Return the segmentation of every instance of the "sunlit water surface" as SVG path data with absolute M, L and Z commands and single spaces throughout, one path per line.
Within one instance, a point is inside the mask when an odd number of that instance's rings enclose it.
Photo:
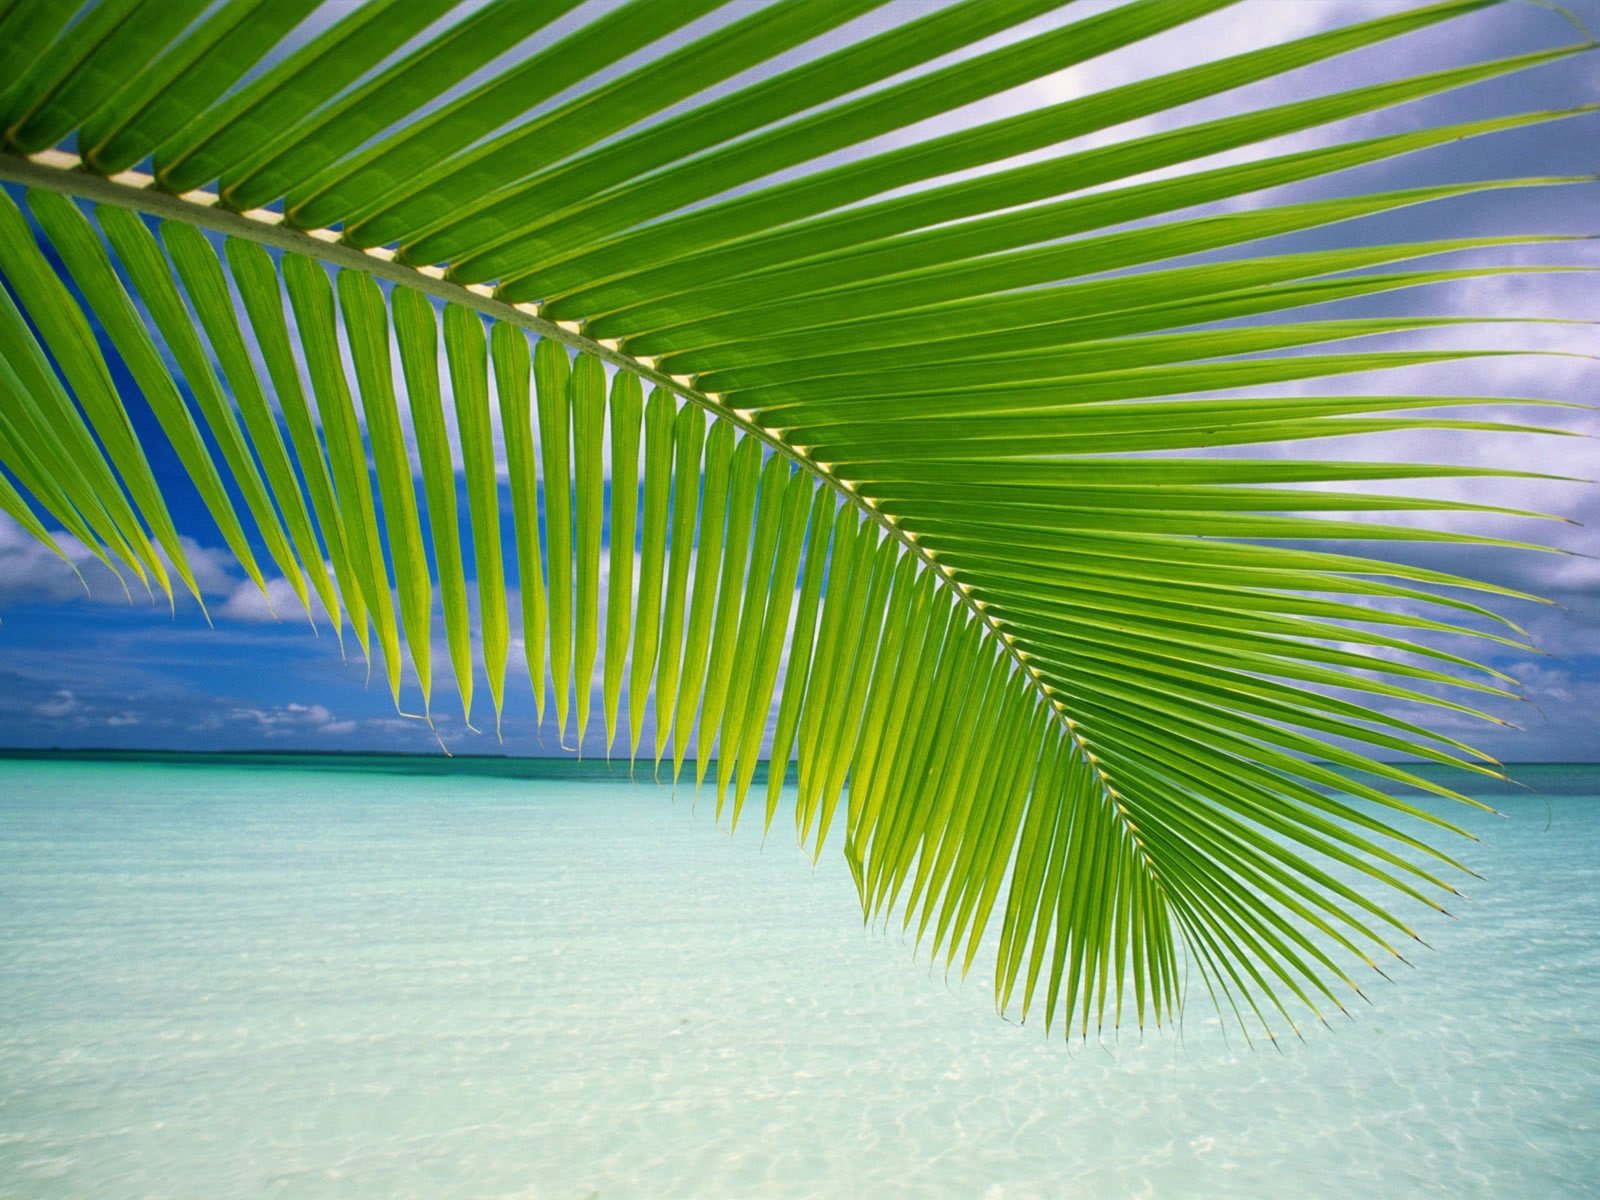
M 862 929 L 850 876 L 832 853 L 814 873 L 779 820 L 765 846 L 754 824 L 727 838 L 706 809 L 646 786 L 367 771 L 0 761 L 0 1195 L 23 1197 L 485 1197 L 1576 1196 L 1600 1191 L 1600 771 L 1533 767 L 1521 774 L 1543 794 L 1493 797 L 1513 819 L 1469 818 L 1486 841 L 1465 854 L 1485 875 L 1459 919 L 1422 921 L 1432 946 L 1348 1021 L 1283 1046 L 1248 1049 L 1194 1002 L 1185 1030 L 1071 1045 L 996 1017 L 985 979 L 949 986 L 895 936 Z

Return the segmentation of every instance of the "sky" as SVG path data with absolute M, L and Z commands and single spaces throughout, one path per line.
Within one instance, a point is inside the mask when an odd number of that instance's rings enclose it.
M 92 594 L 49 552 L 0 515 L 0 746 L 438 751 L 426 725 L 396 712 L 383 681 L 352 650 L 343 657 L 325 622 L 315 635 L 278 579 L 270 607 L 227 552 L 159 436 L 147 442 L 157 475 L 173 481 L 173 510 L 216 628 L 184 597 L 173 612 L 140 596 L 130 603 L 106 572 L 75 551 Z M 1542 653 L 1473 650 L 1520 681 L 1526 698 L 1502 711 L 1515 728 L 1435 722 L 1507 761 L 1600 761 L 1600 574 L 1597 489 L 1592 483 L 1508 482 L 1436 484 L 1432 493 L 1561 515 L 1576 523 L 1431 515 L 1432 523 L 1547 544 L 1565 555 L 1449 546 L 1405 551 L 1414 560 L 1535 593 L 1551 604 L 1507 603 Z M 1590 273 L 1479 280 L 1344 305 L 1315 316 L 1492 314 L 1567 320 L 1385 338 L 1384 348 L 1475 344 L 1560 355 L 1527 354 L 1362 377 L 1338 386 L 1353 390 L 1546 398 L 1586 405 L 1595 402 L 1600 294 Z M 1600 0 L 1572 4 L 1572 17 L 1528 0 L 1514 1 L 1414 36 L 1029 156 L 1039 158 L 1363 82 L 1571 42 L 1573 18 L 1600 33 Z M 1245 0 L 1237 6 L 1121 53 L 1084 64 L 851 151 L 853 157 L 1244 49 L 1407 7 L 1363 0 Z M 1503 176 L 1593 175 L 1600 167 L 1600 115 L 1589 115 L 1434 150 L 1210 208 L 1220 210 L 1439 182 Z M 1600 234 L 1600 183 L 1487 193 L 1252 245 L 1240 253 L 1278 252 L 1364 242 L 1493 233 Z M 1600 55 L 1593 54 L 1208 160 L 1206 166 L 1439 123 L 1600 102 Z M 1580 437 L 1476 437 L 1430 431 L 1311 446 L 1323 456 L 1506 465 L 1592 480 L 1600 422 L 1587 407 L 1539 415 Z M 561 746 L 550 718 L 538 729 L 520 641 L 514 638 L 501 743 L 480 680 L 473 732 L 465 728 L 447 669 L 437 670 L 434 712 L 440 739 L 455 753 L 558 753 Z M 1600 242 L 1455 256 L 1455 263 L 1600 265 Z M 918 6 L 897 2 L 813 44 L 827 50 L 902 19 Z M 1088 15 L 1111 4 L 1082 0 L 1007 37 Z M 585 754 L 604 753 L 597 703 Z M 590 2 L 552 31 L 556 33 L 604 6 Z M 753 81 L 753 73 L 719 84 L 701 99 Z M 528 52 L 513 46 L 485 75 Z M 717 20 L 762 6 L 734 3 Z M 435 662 L 446 662 L 438 616 Z M 678 41 L 712 27 L 709 20 L 690 27 Z M 1312 381 L 1303 390 L 1328 393 L 1329 381 Z M 797 51 L 766 71 L 800 60 Z

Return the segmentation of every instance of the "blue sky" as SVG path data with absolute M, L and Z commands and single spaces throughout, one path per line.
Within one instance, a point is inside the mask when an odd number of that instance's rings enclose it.
M 85 564 L 91 597 L 58 561 L 0 516 L 0 743 L 15 746 L 436 750 L 434 738 L 420 722 L 397 716 L 386 688 L 353 651 L 343 660 L 328 629 L 314 637 L 279 580 L 278 621 L 225 550 L 158 431 L 145 442 L 159 477 L 176 481 L 169 494 L 217 628 L 181 598 L 175 615 L 141 597 L 130 605 L 104 570 Z M 1465 724 L 1454 732 L 1507 760 L 1600 760 L 1600 562 L 1592 558 L 1453 548 L 1412 552 L 1417 559 L 1549 597 L 1551 606 L 1511 606 L 1545 654 L 1488 656 L 1523 682 L 1527 699 L 1506 711 L 1517 731 Z M 1247 0 L 1239 6 L 1141 46 L 1004 94 L 897 137 L 910 141 L 1213 56 L 1388 12 L 1398 5 L 1347 0 Z M 1239 105 L 1275 103 L 1309 92 L 1570 42 L 1575 32 L 1559 12 L 1527 2 L 1511 3 L 1388 45 L 1100 135 L 1104 142 L 1202 120 Z M 1492 176 L 1592 174 L 1600 167 L 1600 116 L 1589 116 L 1457 145 L 1255 197 L 1232 207 Z M 1276 241 L 1276 250 L 1477 233 L 1600 233 L 1600 184 L 1486 194 Z M 1600 102 L 1600 70 L 1592 54 L 1395 110 L 1253 147 L 1238 159 L 1478 116 Z M 1593 478 L 1600 425 L 1592 411 L 1572 411 L 1554 421 L 1587 437 L 1471 439 L 1433 432 L 1312 448 L 1329 456 L 1472 462 Z M 1593 403 L 1600 369 L 1591 358 L 1522 356 L 1372 378 L 1347 386 L 1371 391 L 1520 396 Z M 1484 280 L 1340 307 L 1331 317 L 1384 312 L 1485 313 L 1600 321 L 1593 275 Z M 1600 506 L 1593 484 L 1506 483 L 1486 498 L 1481 485 L 1440 484 L 1438 493 L 1566 515 L 1583 526 L 1473 518 L 1471 528 L 1595 555 Z M 441 736 L 457 752 L 551 753 L 558 748 L 553 727 L 537 730 L 519 642 L 515 642 L 508 677 L 504 743 L 464 729 L 447 669 L 439 668 L 434 707 Z M 1593 355 L 1598 341 L 1592 324 L 1512 326 L 1427 337 L 1426 344 L 1469 344 Z M 1600 242 L 1458 257 L 1459 264 L 1560 262 L 1600 267 Z M 899 3 L 834 34 L 832 44 L 901 18 L 914 7 Z M 1600 32 L 1600 0 L 1571 6 L 1588 27 Z M 486 692 L 480 681 L 474 724 L 492 732 Z M 602 753 L 598 704 L 585 752 Z M 1073 19 L 1104 5 L 1088 0 L 1067 10 Z M 1385 345 L 1401 349 L 1418 339 L 1389 338 Z

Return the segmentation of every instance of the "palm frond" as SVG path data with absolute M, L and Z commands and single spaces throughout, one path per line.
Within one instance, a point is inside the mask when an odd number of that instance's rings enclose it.
M 967 0 L 861 34 L 880 0 L 778 5 L 726 22 L 712 0 L 636 0 L 550 35 L 575 4 L 496 0 L 457 20 L 449 3 L 370 0 L 299 36 L 313 3 L 100 3 L 0 7 L 0 175 L 25 190 L 0 199 L 0 508 L 58 553 L 57 535 L 78 539 L 123 579 L 203 600 L 108 353 L 121 360 L 241 569 L 263 590 L 280 574 L 307 615 L 350 630 L 401 708 L 414 688 L 431 720 L 436 620 L 467 722 L 483 684 L 499 726 L 516 621 L 538 710 L 582 742 L 598 710 L 605 740 L 679 779 L 687 763 L 737 825 L 768 746 L 764 822 L 774 821 L 790 761 L 797 767 L 796 835 L 817 855 L 837 828 L 869 921 L 895 913 L 930 953 L 965 973 L 992 937 L 997 1001 L 1069 1029 L 1172 1019 L 1182 1003 L 1184 951 L 1220 1005 L 1270 1030 L 1298 1001 L 1320 1016 L 1415 934 L 1391 906 L 1402 897 L 1437 909 L 1459 863 L 1407 829 L 1461 830 L 1392 791 L 1465 797 L 1388 759 L 1398 755 L 1496 775 L 1492 760 L 1427 725 L 1428 712 L 1472 715 L 1510 681 L 1439 641 L 1524 646 L 1522 630 L 1478 600 L 1517 593 L 1413 564 L 1308 547 L 1323 541 L 1532 544 L 1369 518 L 1380 513 L 1538 514 L 1325 485 L 1527 473 L 1443 465 L 1252 459 L 1218 449 L 1417 429 L 1560 432 L 1487 412 L 1538 398 L 1383 394 L 1315 382 L 1493 356 L 1497 349 L 1373 349 L 1369 338 L 1489 322 L 1436 316 L 1303 320 L 1296 309 L 1485 275 L 1560 268 L 1415 265 L 1425 257 L 1563 240 L 1507 233 L 1240 256 L 1251 243 L 1496 189 L 1567 186 L 1548 177 L 1443 184 L 1174 218 L 1182 211 L 1588 110 L 1515 113 L 1209 167 L 1210 157 L 1591 50 L 1563 45 L 1117 139 L 1103 131 L 1474 13 L 1486 0 L 1430 3 L 931 137 L 873 141 L 1206 17 L 1229 0 L 1144 0 L 1038 28 L 1052 0 Z M 1106 143 L 995 169 L 1092 134 Z M 483 79 L 506 47 L 532 38 L 530 54 Z M 459 503 L 445 395 L 449 394 L 467 503 Z

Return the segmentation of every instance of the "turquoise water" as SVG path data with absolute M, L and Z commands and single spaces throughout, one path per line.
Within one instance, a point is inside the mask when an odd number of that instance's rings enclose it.
M 1494 797 L 1513 819 L 1471 818 L 1485 842 L 1466 855 L 1486 875 L 1458 920 L 1423 924 L 1434 949 L 1357 1015 L 1298 1044 L 1248 1051 L 1196 1005 L 1183 1032 L 1071 1046 L 995 1017 L 985 980 L 947 987 L 894 936 L 862 931 L 848 872 L 829 855 L 814 873 L 786 836 L 718 833 L 707 810 L 643 785 L 355 770 L 0 760 L 0 1195 L 11 1197 L 489 1197 L 1576 1196 L 1600 1192 L 1600 770 L 1530 767 L 1522 776 L 1545 794 Z

